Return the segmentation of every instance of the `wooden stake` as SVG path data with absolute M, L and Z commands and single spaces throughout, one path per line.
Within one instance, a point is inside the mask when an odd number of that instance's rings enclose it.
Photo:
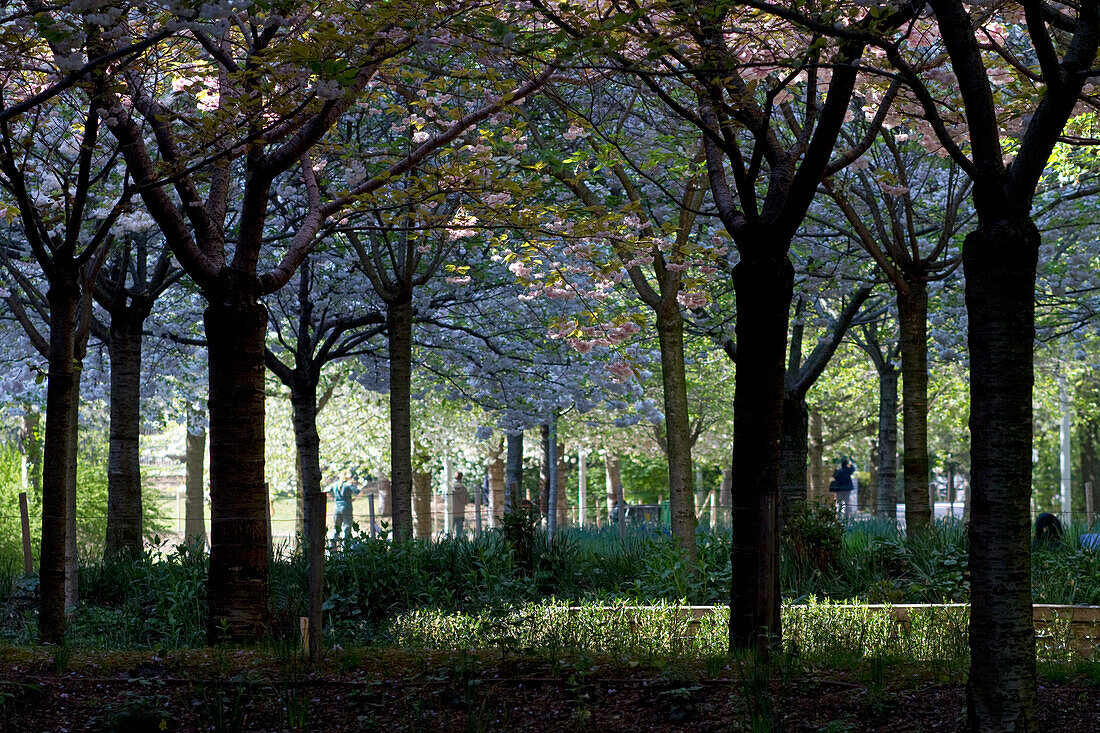
M 308 616 L 303 616 L 299 618 L 300 632 L 303 648 L 309 650 L 310 625 Z
M 375 506 L 375 494 L 371 493 L 368 496 L 370 527 L 370 533 L 372 537 L 376 536 Z
M 24 566 L 25 574 L 30 575 L 34 571 L 31 543 L 28 506 L 27 496 L 26 492 L 19 492 L 19 502 L 24 560 Z

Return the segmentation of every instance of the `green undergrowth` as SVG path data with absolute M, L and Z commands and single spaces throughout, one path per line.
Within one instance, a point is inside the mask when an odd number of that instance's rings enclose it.
M 476 636 L 479 645 L 535 645 L 536 628 L 589 640 L 598 647 L 616 622 L 591 616 L 630 605 L 722 605 L 728 603 L 730 542 L 728 532 L 698 532 L 699 573 L 687 568 L 667 531 L 563 529 L 553 541 L 535 530 L 526 541 L 523 561 L 518 563 L 507 536 L 490 530 L 477 537 L 413 540 L 396 547 L 382 537 L 359 536 L 330 552 L 326 565 L 324 614 L 327 638 L 343 644 L 420 644 L 432 648 L 463 648 Z M 911 659 L 949 658 L 966 645 L 966 622 L 951 609 L 925 621 L 918 615 L 905 630 L 876 626 L 885 622 L 860 603 L 966 603 L 968 595 L 966 527 L 959 521 L 942 522 L 909 538 L 891 522 L 861 520 L 843 526 L 832 513 L 808 505 L 789 523 L 781 547 L 781 581 L 784 599 L 784 638 L 794 652 L 809 650 L 828 656 L 830 648 L 859 650 L 857 656 L 900 653 Z M 203 646 L 207 555 L 199 549 L 160 547 L 133 561 L 87 562 L 81 566 L 81 605 L 70 623 L 72 643 L 91 648 L 183 648 Z M 1039 603 L 1100 605 L 1100 554 L 1075 546 L 1080 527 L 1072 527 L 1065 542 L 1034 550 L 1034 600 Z M 271 594 L 275 634 L 289 639 L 297 634 L 299 617 L 306 614 L 306 563 L 303 555 L 281 547 L 272 563 Z M 18 564 L 0 562 L 0 640 L 26 645 L 35 639 L 37 578 L 23 576 Z M 644 634 L 646 648 L 667 642 L 667 652 L 686 643 L 696 653 L 709 653 L 724 642 L 722 610 L 689 637 L 673 629 Z M 429 629 L 453 625 L 454 640 L 433 642 Z M 588 609 L 563 621 L 551 615 L 574 604 Z M 621 651 L 641 642 L 634 635 L 614 642 Z M 1052 627 L 1042 649 L 1059 645 L 1056 627 Z

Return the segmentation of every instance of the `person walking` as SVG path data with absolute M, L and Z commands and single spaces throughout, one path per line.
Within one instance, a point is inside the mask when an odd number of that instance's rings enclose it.
M 464 483 L 464 474 L 457 471 L 452 489 L 452 531 L 456 537 L 464 533 L 464 524 L 466 512 L 466 505 L 469 499 L 468 492 Z
M 334 498 L 334 527 L 333 542 L 343 533 L 345 539 L 350 537 L 354 527 L 353 504 L 354 499 L 360 492 L 359 486 L 353 481 L 351 471 L 345 468 L 340 474 L 338 480 L 329 485 L 325 491 Z
M 834 495 L 838 511 L 843 512 L 844 519 L 851 519 L 854 513 L 851 498 L 852 493 L 855 488 L 853 478 L 856 468 L 846 457 L 841 460 L 840 465 L 834 473 L 829 489 Z

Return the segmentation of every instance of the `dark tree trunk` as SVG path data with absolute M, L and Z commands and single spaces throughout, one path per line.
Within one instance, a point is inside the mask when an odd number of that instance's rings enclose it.
M 300 463 L 301 492 L 305 499 L 304 538 L 308 560 L 308 616 L 309 620 L 308 653 L 311 661 L 319 660 L 322 648 L 322 606 L 323 600 L 326 497 L 322 489 L 322 471 L 320 461 L 320 442 L 317 427 L 317 385 L 313 375 L 298 373 L 291 389 L 291 397 L 297 453 Z
M 211 533 L 211 549 L 208 591 L 208 641 L 213 644 L 227 640 L 254 641 L 264 636 L 268 626 L 268 590 L 270 557 L 269 528 L 269 506 L 264 474 L 265 367 L 264 358 L 267 318 L 266 308 L 245 294 L 221 301 L 213 298 L 203 314 L 208 345 L 209 383 Z
M 108 463 L 108 511 L 104 557 L 120 556 L 139 557 L 143 547 L 142 522 L 142 504 L 139 441 L 141 423 L 140 410 L 140 382 L 142 362 L 142 329 L 144 317 L 133 309 L 125 309 L 112 314 L 108 344 L 111 368 L 110 407 L 110 437 Z
M 665 418 L 666 453 L 668 468 L 671 529 L 682 557 L 692 568 L 696 563 L 696 520 L 691 451 L 692 446 L 690 416 L 688 410 L 684 364 L 683 323 L 675 298 L 669 298 L 671 306 L 665 306 L 670 312 L 657 311 L 657 321 L 661 360 Z
M 74 348 L 73 381 L 73 394 L 70 403 L 68 450 L 68 460 L 65 497 L 66 507 L 65 572 L 65 605 L 68 613 L 77 607 L 79 599 L 79 560 L 76 511 L 76 507 L 79 430 L 79 404 L 83 354 L 77 353 Z
M 405 298 L 389 304 L 387 310 L 390 368 L 391 472 L 394 541 L 398 543 L 412 537 L 412 475 L 411 406 L 412 341 L 413 310 L 411 299 Z
M 897 419 L 898 373 L 891 365 L 886 371 L 880 371 L 878 430 L 878 458 L 875 509 L 876 514 L 897 520 L 897 500 L 896 493 L 897 471 Z
M 548 424 L 542 424 L 540 428 L 541 447 L 540 458 L 540 475 L 538 504 L 541 516 L 547 517 L 549 510 L 549 485 L 551 472 L 550 465 L 550 428 Z
M 736 334 L 739 357 L 736 385 L 732 471 L 731 604 L 729 632 L 731 649 L 754 649 L 766 655 L 780 635 L 778 565 L 778 534 L 780 470 L 784 384 L 784 362 L 790 304 L 793 291 L 793 268 L 785 253 L 774 258 L 742 246 L 742 259 L 733 272 L 737 309 Z
M 1034 296 L 1039 234 L 1031 220 L 1022 217 L 1013 219 L 982 219 L 978 229 L 966 237 L 963 249 L 971 374 L 971 520 L 969 526 L 971 589 L 970 641 L 971 665 L 968 687 L 968 712 L 972 731 L 1035 731 L 1036 679 L 1030 556 L 1030 503 L 1032 468 L 1032 419 Z
M 928 412 L 927 317 L 927 286 L 922 280 L 908 281 L 909 293 L 898 291 L 897 304 L 900 324 L 903 418 L 903 466 L 906 531 L 926 527 L 932 518 L 929 497 L 929 471 L 927 425 Z
M 47 294 L 50 311 L 50 333 L 46 403 L 46 419 L 43 458 L 42 523 L 40 570 L 39 634 L 42 642 L 57 644 L 63 643 L 66 629 L 66 600 L 68 539 L 71 533 L 69 494 L 76 478 L 70 475 L 75 452 L 73 441 L 79 401 L 79 376 L 74 345 L 79 297 L 76 283 L 56 277 Z
M 521 499 L 523 463 L 523 431 L 516 433 L 507 433 L 506 438 L 507 447 L 506 470 L 505 478 L 508 495 L 507 500 L 509 509 L 518 508 Z
M 185 478 L 185 544 L 202 547 L 206 545 L 204 498 L 204 459 L 206 444 L 206 430 L 198 421 L 198 415 L 189 416 L 186 435 Z
M 809 411 L 804 396 L 787 393 L 783 397 L 780 502 L 780 528 L 797 502 L 807 500 L 807 467 L 809 447 Z

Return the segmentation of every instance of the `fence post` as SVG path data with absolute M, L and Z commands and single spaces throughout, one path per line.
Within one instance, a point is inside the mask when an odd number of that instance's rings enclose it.
M 28 502 L 26 492 L 19 492 L 19 504 L 21 523 L 21 529 L 23 549 L 25 574 L 29 574 L 33 573 L 33 563 L 29 521 Z

